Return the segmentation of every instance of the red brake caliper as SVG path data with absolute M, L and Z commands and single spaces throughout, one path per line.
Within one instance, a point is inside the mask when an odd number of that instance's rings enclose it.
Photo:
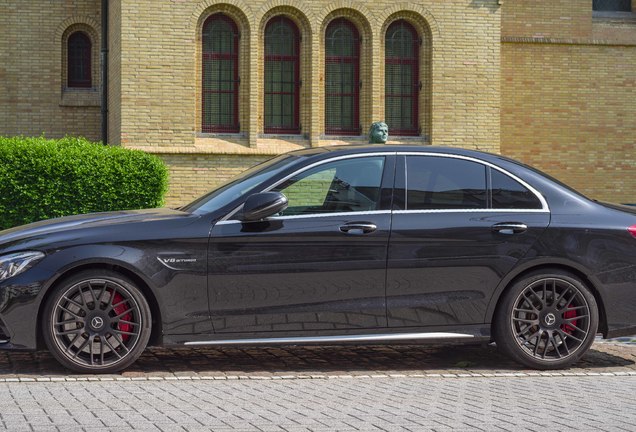
M 112 305 L 118 305 L 113 308 L 115 315 L 119 315 L 127 310 L 127 302 L 121 303 L 124 299 L 119 293 L 115 293 L 112 300 Z M 127 323 L 123 323 L 119 322 L 117 325 L 117 329 L 123 332 L 132 332 L 132 325 Z M 132 317 L 131 313 L 128 313 L 119 318 L 122 320 L 130 321 Z M 126 342 L 131 336 L 127 334 L 122 334 L 121 337 L 123 342 Z
M 570 323 L 568 324 L 564 324 L 561 326 L 561 330 L 568 334 L 572 334 L 576 328 L 572 327 L 577 325 L 577 320 L 573 320 L 575 321 L 570 321 Z M 575 310 L 569 310 L 564 313 L 563 316 L 564 319 L 569 319 L 576 318 L 577 314 Z M 570 305 L 569 304 L 568 308 L 572 306 Z

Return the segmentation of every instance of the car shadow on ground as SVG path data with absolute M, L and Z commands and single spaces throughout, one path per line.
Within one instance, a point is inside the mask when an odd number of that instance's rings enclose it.
M 429 345 L 395 345 L 385 346 L 372 345 L 368 346 L 313 346 L 236 348 L 232 347 L 190 348 L 148 348 L 137 362 L 125 371 L 113 376 L 210 376 L 229 376 L 344 375 L 403 374 L 481 373 L 532 372 L 505 357 L 492 345 L 433 346 Z M 583 358 L 566 372 L 636 372 L 636 346 L 600 343 L 595 345 Z M 32 352 L 0 352 L 0 378 L 20 376 L 69 376 L 74 374 L 60 366 L 47 351 Z

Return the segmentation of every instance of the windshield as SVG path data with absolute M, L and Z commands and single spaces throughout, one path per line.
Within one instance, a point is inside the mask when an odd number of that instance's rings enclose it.
M 180 209 L 194 214 L 202 214 L 207 213 L 225 206 L 283 170 L 292 162 L 299 159 L 299 156 L 291 155 L 282 155 L 268 160 L 245 171 L 221 185 L 214 190 Z

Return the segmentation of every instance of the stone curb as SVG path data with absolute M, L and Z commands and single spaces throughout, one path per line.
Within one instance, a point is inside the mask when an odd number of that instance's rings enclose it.
M 298 380 L 363 379 L 392 379 L 405 378 L 428 379 L 432 378 L 437 379 L 493 378 L 560 377 L 636 377 L 636 371 L 622 371 L 618 372 L 523 372 L 489 373 L 442 373 L 404 374 L 343 375 L 323 375 L 319 374 L 305 375 L 242 375 L 208 376 L 193 375 L 189 376 L 153 376 L 131 377 L 114 377 L 110 376 L 104 377 L 95 376 L 83 377 L 18 377 L 0 378 L 0 383 L 31 383 L 54 382 L 106 382 L 157 381 L 192 381 L 265 380 Z

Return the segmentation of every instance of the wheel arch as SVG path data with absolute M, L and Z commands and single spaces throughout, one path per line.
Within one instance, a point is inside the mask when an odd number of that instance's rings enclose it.
M 140 276 L 130 269 L 120 264 L 103 262 L 92 262 L 82 264 L 66 269 L 58 275 L 55 278 L 50 284 L 41 300 L 38 309 L 37 318 L 38 324 L 44 312 L 47 301 L 56 287 L 69 277 L 80 272 L 88 270 L 109 270 L 118 273 L 132 281 L 142 292 L 147 301 L 151 311 L 152 320 L 151 333 L 147 346 L 159 345 L 162 343 L 161 312 L 156 298 L 148 283 Z M 41 325 L 37 325 L 36 342 L 38 350 L 46 348 L 43 336 L 43 330 Z
M 573 263 L 558 261 L 543 261 L 533 263 L 522 267 L 508 275 L 506 277 L 498 287 L 490 302 L 487 312 L 486 321 L 491 327 L 491 334 L 493 334 L 494 317 L 500 305 L 505 292 L 519 280 L 525 277 L 529 274 L 541 270 L 561 270 L 571 273 L 579 278 L 590 290 L 596 301 L 598 307 L 599 321 L 598 331 L 605 336 L 608 332 L 607 319 L 605 307 L 599 288 L 601 285 L 599 281 L 587 272 L 580 266 Z

